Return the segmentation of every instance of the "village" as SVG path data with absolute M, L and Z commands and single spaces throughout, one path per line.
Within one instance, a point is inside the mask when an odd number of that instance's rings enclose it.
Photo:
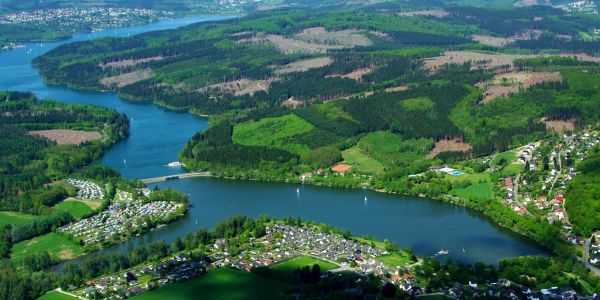
M 184 281 L 219 268 L 233 268 L 250 272 L 257 268 L 273 266 L 294 258 L 306 256 L 337 265 L 337 268 L 322 272 L 321 277 L 334 276 L 340 272 L 352 272 L 360 277 L 372 274 L 381 279 L 381 285 L 389 281 L 399 289 L 413 296 L 425 295 L 423 282 L 418 283 L 415 267 L 421 263 L 420 259 L 403 266 L 394 266 L 384 262 L 379 258 L 391 254 L 384 249 L 364 241 L 360 242 L 351 238 L 347 239 L 339 234 L 323 232 L 310 226 L 287 225 L 277 222 L 266 226 L 266 234 L 262 237 L 253 239 L 248 243 L 241 244 L 237 254 L 233 254 L 229 241 L 225 239 L 217 239 L 214 243 L 204 248 L 203 255 L 197 255 L 196 250 L 178 252 L 163 260 L 141 265 L 119 273 L 87 281 L 83 287 L 71 287 L 69 292 L 81 297 L 91 298 L 124 299 L 162 286 L 173 282 Z M 457 284 L 442 287 L 440 292 L 451 298 L 458 299 L 468 295 L 479 297 L 502 297 L 510 299 L 520 299 L 518 294 L 532 300 L 543 299 L 571 299 L 578 296 L 574 289 L 553 287 L 539 290 L 533 290 L 505 279 L 496 281 L 479 283 L 471 282 L 465 285 Z M 356 294 L 356 289 L 348 289 L 347 293 Z
M 39 26 L 54 26 L 59 30 L 68 32 L 79 31 L 83 29 L 94 31 L 109 28 L 113 28 L 152 22 L 158 19 L 173 16 L 173 12 L 146 9 L 114 8 L 95 7 L 93 8 L 62 8 L 15 12 L 11 12 L 0 15 L 0 24 L 25 24 Z
M 170 218 L 174 217 L 178 214 L 183 214 L 182 209 L 185 204 L 166 201 L 159 201 L 145 202 L 140 199 L 135 199 L 131 193 L 118 190 L 117 194 L 119 199 L 110 205 L 103 211 L 93 216 L 59 228 L 60 232 L 72 235 L 86 245 L 101 243 L 117 239 L 122 236 L 128 234 L 138 233 L 152 225 L 151 222 L 156 223 L 162 223 Z
M 585 158 L 589 150 L 600 142 L 600 134 L 595 131 L 583 131 L 578 133 L 564 134 L 557 140 L 547 140 L 525 146 L 518 151 L 518 163 L 524 165 L 523 171 L 514 176 L 506 176 L 503 181 L 503 191 L 505 195 L 505 202 L 518 214 L 540 215 L 550 223 L 561 222 L 567 232 L 566 238 L 571 242 L 579 245 L 583 244 L 583 238 L 569 236 L 571 225 L 565 212 L 564 205 L 566 199 L 565 194 L 568 182 L 572 180 L 577 174 L 575 163 Z

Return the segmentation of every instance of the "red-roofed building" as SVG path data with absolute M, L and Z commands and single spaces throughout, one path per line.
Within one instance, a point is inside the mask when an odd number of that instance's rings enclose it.
M 562 195 L 557 195 L 555 198 L 556 200 L 562 202 L 564 200 L 564 196 Z
M 336 172 L 341 175 L 343 176 L 345 173 L 347 171 L 353 167 L 350 165 L 344 164 L 340 164 L 331 168 L 332 171 Z

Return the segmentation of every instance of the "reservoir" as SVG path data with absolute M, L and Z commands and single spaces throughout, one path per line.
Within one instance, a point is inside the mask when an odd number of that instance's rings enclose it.
M 175 237 L 197 230 L 200 226 L 211 227 L 220 220 L 238 214 L 254 217 L 265 214 L 276 217 L 292 216 L 325 223 L 343 229 L 348 229 L 358 235 L 371 235 L 379 239 L 386 238 L 402 247 L 412 247 L 418 255 L 431 255 L 443 248 L 450 251 L 450 256 L 468 262 L 497 263 L 499 259 L 524 255 L 540 255 L 544 252 L 529 240 L 492 224 L 489 219 L 469 209 L 427 199 L 384 194 L 359 189 L 345 189 L 250 181 L 238 181 L 210 178 L 191 178 L 158 183 L 159 188 L 172 188 L 190 195 L 191 206 L 187 215 L 178 221 L 165 227 L 104 250 L 109 252 L 129 249 L 140 243 L 163 239 L 170 241 Z M 186 142 L 197 132 L 207 128 L 207 120 L 190 114 L 165 110 L 150 103 L 129 102 L 121 99 L 114 93 L 89 92 L 72 90 L 64 87 L 46 85 L 30 63 L 33 58 L 63 43 L 85 40 L 107 36 L 128 36 L 147 31 L 169 29 L 196 22 L 217 20 L 227 18 L 219 16 L 197 16 L 164 21 L 158 23 L 75 35 L 71 40 L 47 43 L 27 43 L 26 47 L 0 53 L 0 90 L 31 91 L 41 98 L 50 98 L 69 103 L 79 103 L 105 106 L 127 114 L 131 123 L 131 136 L 110 148 L 100 162 L 117 170 L 127 178 L 145 178 L 162 176 L 184 172 L 180 167 L 168 167 L 167 163 L 177 161 L 178 153 Z

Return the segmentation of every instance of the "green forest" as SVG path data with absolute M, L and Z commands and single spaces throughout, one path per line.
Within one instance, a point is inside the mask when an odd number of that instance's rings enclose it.
M 61 186 L 43 187 L 52 181 L 65 178 L 71 174 L 82 171 L 82 168 L 99 159 L 107 147 L 129 135 L 129 124 L 126 116 L 105 108 L 61 103 L 51 100 L 40 100 L 30 93 L 12 92 L 0 92 L 0 173 L 0 210 L 7 210 L 33 214 L 48 214 L 50 207 L 66 197 L 70 191 Z M 42 136 L 29 133 L 36 130 L 56 130 L 63 129 L 82 131 L 94 131 L 102 133 L 102 139 L 85 142 L 81 144 L 66 144 L 58 145 L 56 142 Z

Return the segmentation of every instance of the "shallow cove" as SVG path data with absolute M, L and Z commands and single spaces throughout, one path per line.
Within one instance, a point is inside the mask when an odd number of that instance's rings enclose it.
M 211 227 L 218 221 L 233 215 L 242 214 L 253 217 L 263 214 L 279 217 L 293 216 L 326 223 L 339 228 L 348 229 L 358 235 L 370 234 L 380 239 L 387 238 L 403 247 L 412 247 L 418 255 L 431 255 L 443 248 L 450 250 L 450 255 L 468 262 L 481 261 L 488 263 L 497 263 L 500 258 L 543 254 L 542 250 L 530 240 L 493 225 L 489 219 L 469 209 L 427 199 L 383 194 L 371 191 L 249 181 L 239 181 L 211 178 L 195 178 L 161 183 L 159 187 L 170 187 L 190 195 L 192 206 L 187 216 L 175 223 L 107 249 L 103 252 L 126 250 L 140 243 L 163 239 L 170 241 L 176 236 L 181 236 L 202 226 Z M 195 22 L 223 19 L 225 17 L 188 17 L 151 24 L 76 35 L 70 40 L 48 43 L 27 43 L 26 47 L 0 53 L 0 89 L 31 91 L 41 98 L 51 98 L 68 103 L 94 104 L 109 107 L 127 114 L 131 122 L 131 136 L 108 150 L 101 162 L 120 171 L 126 178 L 147 178 L 183 172 L 180 168 L 170 168 L 165 165 L 177 159 L 178 152 L 193 134 L 206 128 L 207 120 L 189 114 L 165 110 L 147 102 L 143 103 L 124 101 L 114 93 L 107 93 L 76 91 L 63 87 L 46 85 L 30 63 L 33 58 L 63 43 L 107 36 L 126 36 L 147 31 L 173 28 Z

